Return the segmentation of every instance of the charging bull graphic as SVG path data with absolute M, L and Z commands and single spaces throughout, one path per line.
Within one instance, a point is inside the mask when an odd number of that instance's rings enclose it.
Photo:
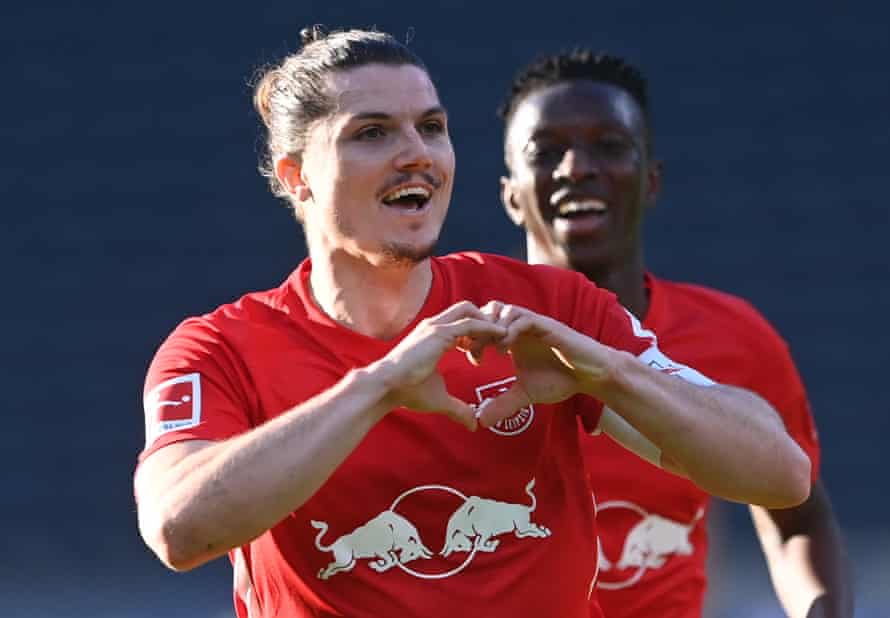
M 446 557 L 455 552 L 468 552 L 472 550 L 494 552 L 501 541 L 493 537 L 513 531 L 517 538 L 531 537 L 540 538 L 550 536 L 551 531 L 530 521 L 531 513 L 536 509 L 536 499 L 532 491 L 536 480 L 532 479 L 526 486 L 525 491 L 531 499 L 531 505 L 527 506 L 471 496 L 452 514 L 447 525 L 445 544 L 440 554 Z
M 620 560 L 617 565 L 619 569 L 634 567 L 659 568 L 663 566 L 668 556 L 673 554 L 690 555 L 694 552 L 689 539 L 690 532 L 703 515 L 703 509 L 699 509 L 692 521 L 687 524 L 681 523 L 653 514 L 648 515 L 631 530 L 626 539 Z
M 700 508 L 689 523 L 675 521 L 656 514 L 648 513 L 635 504 L 622 501 L 614 501 L 601 504 L 598 509 L 598 514 L 616 508 L 633 511 L 641 518 L 627 533 L 617 562 L 609 561 L 601 543 L 598 548 L 598 569 L 601 574 L 629 569 L 636 569 L 632 575 L 620 581 L 614 579 L 614 574 L 608 579 L 600 579 L 598 587 L 606 589 L 618 589 L 631 586 L 641 579 L 646 570 L 661 568 L 672 555 L 689 556 L 695 551 L 689 536 L 703 516 L 704 509 Z
M 319 571 L 318 578 L 325 580 L 340 572 L 352 570 L 356 564 L 357 559 L 377 558 L 368 565 L 380 574 L 399 563 L 404 564 L 419 558 L 429 559 L 433 554 L 422 542 L 418 531 L 414 525 L 397 513 L 387 510 L 353 531 L 340 537 L 328 546 L 321 545 L 321 539 L 328 530 L 328 523 L 311 520 L 311 525 L 320 531 L 315 540 L 316 547 L 321 551 L 333 553 L 334 559 L 329 565 Z

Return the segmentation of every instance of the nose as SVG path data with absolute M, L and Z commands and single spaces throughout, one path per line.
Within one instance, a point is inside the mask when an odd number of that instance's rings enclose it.
M 574 183 L 586 178 L 594 177 L 600 173 L 599 164 L 595 156 L 594 156 L 583 148 L 572 147 L 566 150 L 561 160 L 554 170 L 553 175 L 554 179 L 560 181 L 568 181 Z
M 406 170 L 423 171 L 432 167 L 433 162 L 428 145 L 420 134 L 415 128 L 412 128 L 405 132 L 402 140 L 401 147 L 394 161 L 396 168 L 400 170 Z

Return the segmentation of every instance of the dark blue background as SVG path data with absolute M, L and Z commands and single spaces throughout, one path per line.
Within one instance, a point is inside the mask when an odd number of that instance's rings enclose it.
M 497 179 L 502 172 L 501 128 L 494 114 L 516 68 L 538 54 L 582 44 L 627 55 L 651 77 L 657 150 L 666 163 L 665 192 L 648 225 L 649 263 L 659 275 L 711 284 L 747 297 L 771 319 L 790 343 L 810 392 L 824 445 L 823 475 L 854 553 L 864 616 L 874 615 L 879 592 L 872 584 L 889 578 L 886 480 L 882 468 L 890 426 L 885 388 L 890 269 L 887 256 L 887 151 L 890 146 L 887 11 L 877 4 L 755 2 L 729 9 L 709 2 L 517 3 L 476 1 L 432 4 L 396 2 L 267 2 L 260 5 L 169 3 L 17 4 L 0 9 L 2 235 L 4 351 L 0 381 L 6 405 L 0 503 L 5 532 L 0 563 L 0 604 L 20 616 L 230 616 L 228 567 L 222 562 L 188 575 L 169 575 L 145 550 L 136 532 L 131 477 L 143 436 L 141 390 L 145 369 L 157 345 L 179 320 L 283 279 L 304 255 L 302 233 L 256 172 L 261 135 L 248 84 L 255 69 L 295 49 L 299 27 L 310 24 L 377 26 L 411 42 L 430 67 L 449 112 L 459 166 L 454 199 L 443 237 L 443 250 L 478 249 L 519 255 L 523 241 L 498 206 Z M 714 615 L 773 616 L 775 611 L 743 510 L 735 509 L 725 522 L 726 545 L 755 569 L 715 601 Z M 742 577 L 736 559 L 715 566 L 720 577 Z

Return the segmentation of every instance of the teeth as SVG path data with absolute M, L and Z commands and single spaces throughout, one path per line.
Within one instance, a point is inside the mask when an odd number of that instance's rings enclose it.
M 429 199 L 430 193 L 427 189 L 417 186 L 412 186 L 399 189 L 385 195 L 383 199 L 388 202 L 397 200 L 398 199 L 409 196 L 418 196 L 424 199 Z
M 571 201 L 560 205 L 558 209 L 558 215 L 564 215 L 582 212 L 591 212 L 602 213 L 606 212 L 607 208 L 606 204 L 600 200 L 590 199 L 591 200 Z

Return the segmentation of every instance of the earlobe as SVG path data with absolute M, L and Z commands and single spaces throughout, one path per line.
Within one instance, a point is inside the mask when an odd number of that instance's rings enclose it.
M 276 176 L 280 182 L 285 188 L 289 194 L 293 195 L 299 202 L 304 202 L 311 198 L 311 191 L 305 176 L 303 168 L 300 162 L 289 156 L 284 156 L 277 159 L 275 163 L 275 172 Z
M 521 227 L 524 223 L 522 211 L 516 202 L 515 195 L 515 191 L 511 179 L 508 177 L 500 177 L 501 200 L 507 214 L 514 224 Z

